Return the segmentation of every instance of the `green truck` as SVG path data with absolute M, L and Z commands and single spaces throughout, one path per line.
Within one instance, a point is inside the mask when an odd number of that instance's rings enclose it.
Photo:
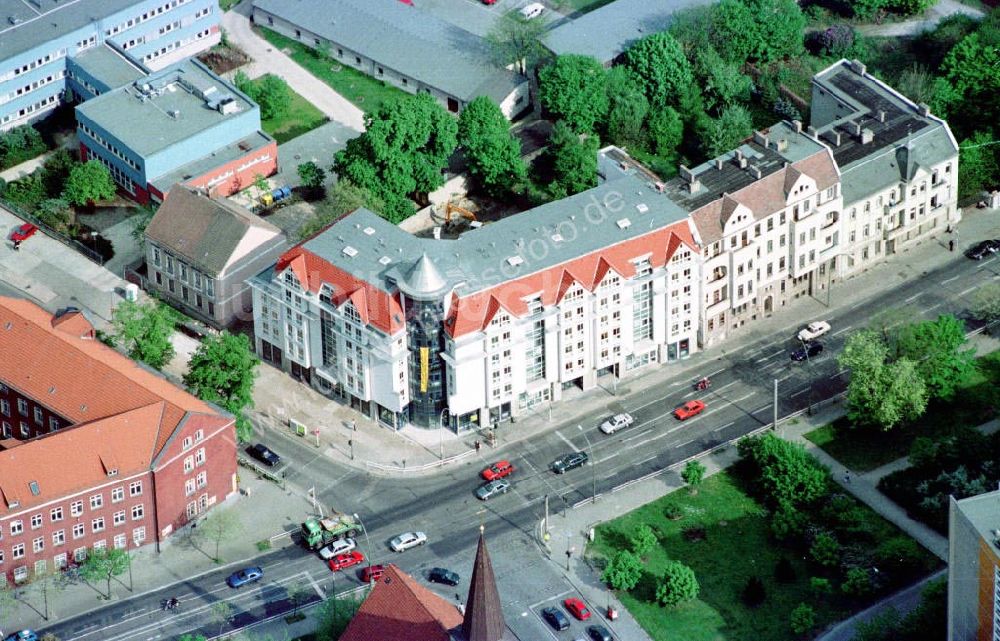
M 344 538 L 354 538 L 361 532 L 360 525 L 356 523 L 353 516 L 337 513 L 321 519 L 307 519 L 301 526 L 301 535 L 304 543 L 311 550 L 315 550 L 337 540 Z

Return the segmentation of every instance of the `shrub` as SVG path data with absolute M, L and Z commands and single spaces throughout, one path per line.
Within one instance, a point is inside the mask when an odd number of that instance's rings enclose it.
M 658 540 L 652 528 L 646 524 L 639 524 L 630 540 L 630 544 L 633 552 L 640 557 L 647 555 L 657 544 Z
M 832 594 L 833 588 L 829 579 L 820 577 L 810 577 L 810 588 L 817 596 Z
M 627 550 L 620 550 L 613 557 L 601 575 L 601 579 L 612 588 L 618 590 L 631 590 L 637 585 L 641 577 L 643 568 L 640 558 L 632 552 Z
M 759 577 L 753 576 L 747 580 L 741 595 L 741 599 L 747 607 L 754 608 L 762 604 L 766 599 L 766 590 L 763 582 Z
M 665 606 L 672 606 L 697 598 L 700 589 L 693 570 L 679 561 L 669 561 L 664 574 L 656 589 L 656 598 L 659 603 Z
M 861 597 L 865 596 L 871 593 L 874 587 L 872 582 L 870 573 L 868 569 L 859 567 L 855 567 L 848 570 L 845 580 L 841 587 L 843 593 L 850 596 Z
M 924 569 L 924 563 L 922 551 L 916 542 L 905 536 L 896 536 L 881 543 L 875 551 L 875 556 L 878 566 L 899 577 L 906 578 L 915 576 Z
M 841 549 L 839 544 L 832 534 L 825 532 L 820 532 L 814 539 L 810 549 L 810 554 L 816 562 L 825 567 L 835 567 L 839 562 Z
M 789 619 L 790 626 L 793 632 L 798 635 L 803 635 L 810 631 L 816 624 L 816 617 L 815 610 L 809 605 L 801 602 L 791 613 Z
M 665 504 L 663 512 L 665 517 L 670 520 L 677 520 L 683 517 L 683 510 L 679 505 L 672 501 Z

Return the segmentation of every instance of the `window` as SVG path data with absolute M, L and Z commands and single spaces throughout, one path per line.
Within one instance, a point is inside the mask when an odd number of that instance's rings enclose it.
M 61 507 L 51 508 L 50 517 L 51 521 L 56 522 L 63 520 L 63 508 Z
M 20 397 L 17 402 L 19 414 L 23 416 L 28 416 L 28 405 L 26 400 Z
M 185 473 L 191 472 L 194 468 L 194 460 L 193 456 L 189 456 L 184 459 L 183 468 Z
M 97 494 L 99 495 L 94 495 L 90 497 L 90 507 L 92 510 L 99 509 L 103 506 L 103 495 Z
M 37 553 L 43 551 L 44 547 L 44 537 L 38 537 L 33 540 L 33 552 Z
M 130 497 L 134 497 L 142 495 L 142 481 L 134 481 L 130 483 L 129 489 L 129 493 Z
M 67 553 L 62 553 L 53 557 L 53 564 L 55 569 L 59 570 L 63 569 L 67 567 Z
M 144 504 L 139 504 L 132 507 L 131 512 L 131 516 L 132 520 L 141 520 L 144 516 Z
M 70 505 L 71 511 L 71 516 L 77 517 L 81 515 L 83 511 L 83 501 L 75 501 Z
M 204 438 L 204 434 L 203 430 L 200 429 L 195 432 L 194 437 L 194 442 L 197 443 L 203 440 Z
M 195 483 L 194 479 L 189 479 L 185 481 L 185 496 L 191 496 L 196 490 Z
M 34 419 L 36 424 L 40 425 L 44 425 L 44 414 L 41 408 L 36 406 L 34 409 Z
M 123 533 L 114 536 L 113 540 L 113 544 L 115 549 L 123 549 L 127 547 L 127 535 Z
M 73 538 L 76 539 L 82 538 L 85 534 L 85 525 L 81 523 L 78 523 L 73 525 L 72 534 Z
M 192 445 L 192 441 L 193 442 L 191 437 L 185 437 L 182 443 L 182 447 L 184 451 L 185 450 L 189 449 Z
M 25 547 L 24 543 L 18 543 L 11 548 L 12 556 L 14 560 L 24 558 L 25 554 Z
M 207 484 L 207 473 L 203 471 L 198 474 L 196 478 L 196 484 L 198 489 L 204 488 Z
M 23 532 L 23 521 L 19 520 L 15 520 L 10 522 L 10 532 L 11 536 L 17 536 Z
M 126 522 L 126 514 L 124 510 L 113 513 L 113 526 L 119 526 Z
M 145 526 L 133 529 L 133 541 L 135 545 L 139 545 L 145 541 Z
M 124 500 L 124 488 L 120 486 L 112 489 L 111 494 L 111 499 L 113 503 L 117 503 Z
M 96 533 L 104 530 L 105 526 L 105 522 L 103 517 L 92 519 L 92 532 Z
M 11 416 L 10 402 L 6 400 L 0 400 L 0 412 L 5 416 Z
M 87 547 L 81 547 L 76 549 L 75 549 L 73 553 L 74 561 L 78 563 L 82 563 L 86 559 L 87 553 Z
M 31 516 L 31 529 L 37 529 L 42 526 L 43 520 L 42 514 L 36 514 Z
M 54 417 L 49 417 L 49 427 L 50 431 L 54 431 L 58 430 L 60 426 L 58 418 Z
M 195 454 L 195 463 L 198 467 L 205 463 L 205 448 L 200 448 L 202 449 L 197 450 Z
M 95 541 L 92 547 L 96 550 L 101 550 L 106 548 L 106 540 L 101 540 Z
M 57 546 L 65 544 L 65 530 L 59 530 L 52 533 L 52 542 L 53 546 Z

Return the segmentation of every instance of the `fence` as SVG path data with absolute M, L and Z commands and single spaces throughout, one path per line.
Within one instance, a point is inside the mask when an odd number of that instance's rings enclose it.
M 90 260 L 102 266 L 104 263 L 103 257 L 97 252 L 76 240 L 50 227 L 41 221 L 35 216 L 25 211 L 18 206 L 0 197 L 0 206 L 20 218 L 35 225 L 47 235 L 51 237 L 83 255 Z

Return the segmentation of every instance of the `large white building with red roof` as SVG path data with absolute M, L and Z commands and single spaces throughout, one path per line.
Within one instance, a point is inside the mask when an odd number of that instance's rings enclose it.
M 32 576 L 82 561 L 90 548 L 134 549 L 146 545 L 160 545 L 169 536 L 236 491 L 235 420 L 97 341 L 92 325 L 76 310 L 53 316 L 29 301 L 0 297 L 0 420 L 0 583 L 28 581 Z
M 547 402 L 561 400 L 567 390 L 594 388 L 604 376 L 617 380 L 654 365 L 667 366 L 697 350 L 719 344 L 801 296 L 822 296 L 832 283 L 957 223 L 957 146 L 946 124 L 869 74 L 860 63 L 841 60 L 814 77 L 812 126 L 783 121 L 757 133 L 733 150 L 663 183 L 614 147 L 602 151 L 600 186 L 447 239 L 417 238 L 364 209 L 357 210 L 293 249 L 253 280 L 256 347 L 262 358 L 391 427 L 448 425 L 455 430 L 491 427 Z

